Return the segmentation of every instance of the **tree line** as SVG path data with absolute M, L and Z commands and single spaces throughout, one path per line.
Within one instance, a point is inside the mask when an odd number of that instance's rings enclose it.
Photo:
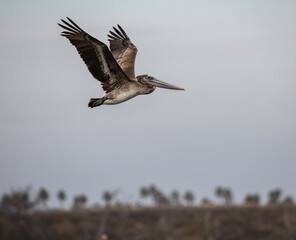
M 2 194 L 0 205 L 0 212 L 16 213 L 34 210 L 47 210 L 48 208 L 47 204 L 51 196 L 48 190 L 43 187 L 41 187 L 37 193 L 37 195 L 33 197 L 30 193 L 30 188 L 28 188 L 17 190 L 13 190 L 9 193 Z M 143 201 L 133 204 L 139 206 L 144 206 L 148 205 L 145 199 L 150 199 L 150 206 L 151 202 L 155 206 L 193 206 L 195 201 L 195 196 L 192 191 L 188 190 L 181 194 L 178 190 L 173 190 L 168 194 L 166 194 L 157 187 L 153 185 L 140 187 L 139 196 Z M 200 204 L 203 206 L 216 206 L 218 205 L 229 206 L 233 205 L 233 194 L 231 188 L 219 186 L 215 188 L 216 203 L 208 198 L 203 198 Z M 268 192 L 268 198 L 267 205 L 271 205 L 288 204 L 293 205 L 295 200 L 290 196 L 286 196 L 284 197 L 281 189 L 277 188 Z M 111 191 L 105 190 L 101 196 L 106 207 L 117 206 L 121 204 L 117 196 L 118 191 Z M 71 208 L 72 210 L 82 209 L 87 207 L 88 197 L 84 194 L 80 194 L 73 197 Z M 245 196 L 243 203 L 244 205 L 253 206 L 257 206 L 261 205 L 259 193 L 250 193 Z M 64 209 L 65 202 L 69 199 L 65 190 L 59 190 L 55 196 L 60 204 L 60 208 Z

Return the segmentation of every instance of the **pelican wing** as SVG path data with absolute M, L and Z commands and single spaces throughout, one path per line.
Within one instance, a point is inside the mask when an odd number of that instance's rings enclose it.
M 130 79 L 135 80 L 135 60 L 137 52 L 138 51 L 136 47 L 131 41 L 125 32 L 121 27 L 120 25 L 117 25 L 118 29 L 114 27 L 113 26 L 114 32 L 110 30 L 108 35 L 110 44 L 110 48 L 113 55 L 117 62 L 125 73 Z
M 120 67 L 105 44 L 93 37 L 88 34 L 83 30 L 74 22 L 69 18 L 67 18 L 69 22 L 61 20 L 64 25 L 58 23 L 58 25 L 65 29 L 61 34 L 61 35 L 66 37 L 76 48 L 81 57 L 87 66 L 92 76 L 101 82 L 103 88 L 107 93 L 119 87 L 129 81 L 130 81 L 126 75 Z

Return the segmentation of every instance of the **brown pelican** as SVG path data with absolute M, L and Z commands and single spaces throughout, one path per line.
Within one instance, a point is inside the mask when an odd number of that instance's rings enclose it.
M 110 31 L 109 40 L 111 53 L 105 44 L 90 35 L 83 30 L 73 21 L 68 17 L 68 22 L 61 19 L 64 25 L 58 23 L 58 25 L 65 29 L 61 34 L 63 36 L 67 38 L 75 47 L 88 68 L 93 77 L 100 81 L 103 89 L 107 93 L 101 98 L 94 98 L 90 99 L 88 106 L 92 108 L 104 104 L 112 105 L 121 103 L 141 94 L 151 94 L 157 87 L 178 90 L 183 90 L 185 89 L 164 82 L 146 74 L 135 77 L 134 68 L 136 55 L 138 51 L 136 47 L 131 41 L 120 25 L 117 25 L 118 28 L 113 27 L 114 31 Z

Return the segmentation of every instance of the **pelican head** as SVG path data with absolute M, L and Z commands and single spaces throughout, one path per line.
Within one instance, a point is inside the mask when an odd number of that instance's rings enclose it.
M 159 80 L 154 77 L 150 76 L 145 74 L 137 77 L 138 81 L 145 85 L 152 86 L 153 86 L 154 89 L 156 87 L 169 89 L 176 90 L 185 90 L 185 89 Z

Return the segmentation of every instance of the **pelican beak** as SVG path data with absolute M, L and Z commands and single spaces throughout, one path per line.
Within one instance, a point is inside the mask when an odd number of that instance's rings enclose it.
M 169 89 L 176 90 L 186 90 L 183 88 L 181 88 L 177 86 L 161 81 L 153 77 L 152 79 L 146 80 L 146 83 L 157 87 Z

